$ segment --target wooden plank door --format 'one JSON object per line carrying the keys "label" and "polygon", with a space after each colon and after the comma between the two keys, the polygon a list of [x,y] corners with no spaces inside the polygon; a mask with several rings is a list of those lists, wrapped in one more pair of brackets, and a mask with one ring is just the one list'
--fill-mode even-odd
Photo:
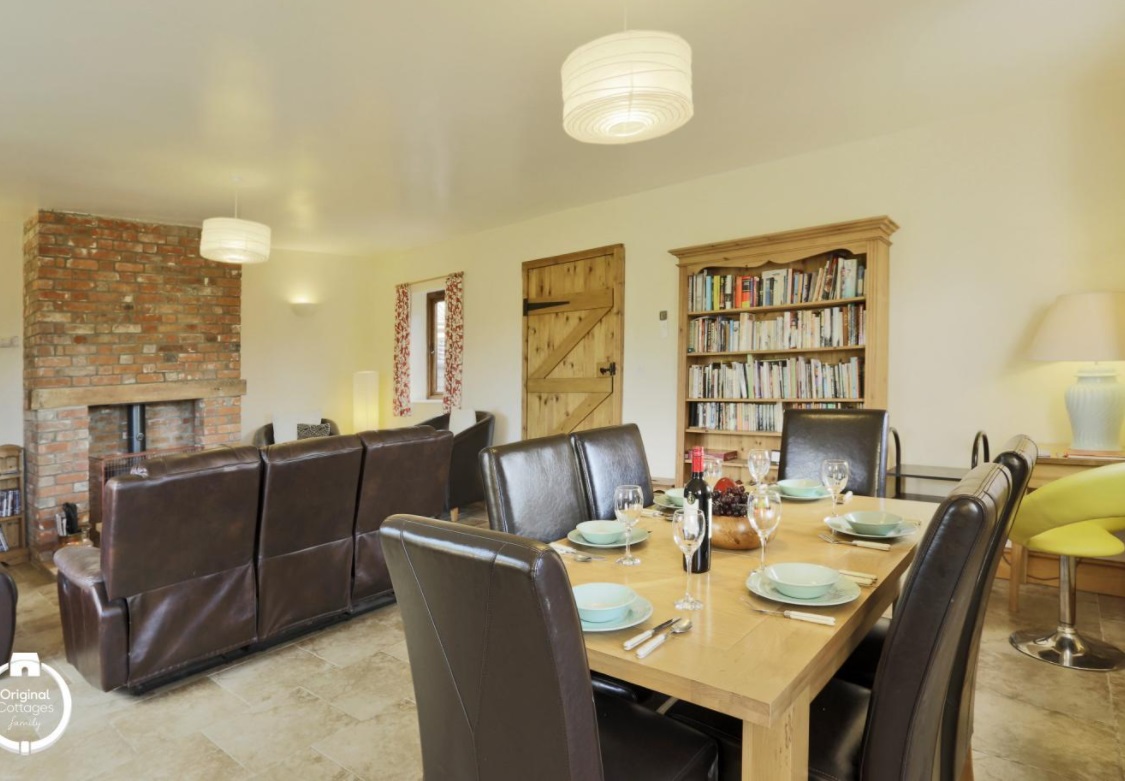
{"label": "wooden plank door", "polygon": [[624,245],[616,245],[523,263],[524,316],[523,321],[523,400],[522,433],[524,439],[619,424],[622,415]]}

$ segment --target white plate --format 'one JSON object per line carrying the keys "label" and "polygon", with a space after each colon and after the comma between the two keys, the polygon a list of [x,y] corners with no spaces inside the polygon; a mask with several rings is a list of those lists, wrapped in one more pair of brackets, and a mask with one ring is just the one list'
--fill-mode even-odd
{"label": "white plate", "polygon": [[801,496],[789,494],[779,491],[782,501],[809,502],[818,501],[826,498],[831,499],[831,494],[826,489],[822,495],[806,496]]}
{"label": "white plate", "polygon": [[904,520],[893,532],[883,535],[871,535],[855,532],[843,517],[830,517],[824,519],[825,524],[835,531],[855,537],[881,541],[892,540],[912,535],[920,528],[918,523]]}
{"label": "white plate", "polygon": [[[573,543],[587,547],[594,548],[604,549],[625,548],[625,543],[624,538],[620,542],[604,544],[592,543],[585,539],[576,528],[567,533],[567,539]],[[650,533],[645,529],[633,527],[631,540],[631,544],[637,544],[648,539]]]}
{"label": "white plate", "polygon": [[588,623],[580,620],[583,632],[607,632],[630,628],[642,623],[652,616],[654,609],[652,603],[638,594],[625,616],[616,621],[593,623]]}
{"label": "white plate", "polygon": [[798,599],[780,593],[768,580],[763,585],[759,581],[758,572],[751,573],[746,582],[748,589],[753,593],[761,597],[774,601],[795,605],[826,607],[849,603],[857,599],[860,594],[860,587],[849,578],[840,577],[836,584],[826,594],[814,599]]}

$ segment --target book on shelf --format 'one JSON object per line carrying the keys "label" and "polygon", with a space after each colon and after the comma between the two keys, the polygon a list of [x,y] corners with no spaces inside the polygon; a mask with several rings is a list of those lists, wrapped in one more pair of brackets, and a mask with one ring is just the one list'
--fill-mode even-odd
{"label": "book on shelf", "polygon": [[22,509],[21,504],[21,497],[19,489],[6,489],[0,492],[0,517],[6,517],[18,515]]}
{"label": "book on shelf", "polygon": [[2,528],[0,528],[0,552],[5,552],[9,550],[9,544],[6,536]]}
{"label": "book on shelf", "polygon": [[[729,450],[709,448],[704,448],[704,457],[711,457],[725,462],[737,459],[739,455],[737,450]],[[685,463],[690,463],[690,450],[685,452],[684,457]]]}
{"label": "book on shelf", "polygon": [[865,263],[861,258],[831,256],[813,272],[790,268],[764,270],[757,275],[719,274],[704,270],[688,277],[688,297],[689,311],[697,312],[731,310],[757,307],[812,303],[817,301],[859,297],[864,295]]}
{"label": "book on shelf", "polygon": [[693,318],[688,325],[687,352],[748,352],[843,347],[864,347],[866,340],[866,306],[861,303],[841,306],[782,312],[765,317],[756,317],[744,312],[737,315],[718,315]]}

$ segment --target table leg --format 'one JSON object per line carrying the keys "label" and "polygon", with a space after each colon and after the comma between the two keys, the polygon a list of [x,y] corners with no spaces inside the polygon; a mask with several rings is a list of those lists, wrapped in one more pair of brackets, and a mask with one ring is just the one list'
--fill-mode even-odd
{"label": "table leg", "polygon": [[742,778],[746,781],[779,781],[786,779],[805,781],[808,777],[810,695],[807,689],[797,696],[787,713],[780,716],[772,726],[764,726],[747,721],[743,723]]}

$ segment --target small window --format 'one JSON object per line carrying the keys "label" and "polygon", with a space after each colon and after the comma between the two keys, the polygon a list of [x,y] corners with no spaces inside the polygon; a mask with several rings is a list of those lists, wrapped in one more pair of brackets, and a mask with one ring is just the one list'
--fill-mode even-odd
{"label": "small window", "polygon": [[428,399],[441,399],[445,392],[445,354],[446,345],[445,322],[445,291],[435,291],[427,294],[427,331]]}

